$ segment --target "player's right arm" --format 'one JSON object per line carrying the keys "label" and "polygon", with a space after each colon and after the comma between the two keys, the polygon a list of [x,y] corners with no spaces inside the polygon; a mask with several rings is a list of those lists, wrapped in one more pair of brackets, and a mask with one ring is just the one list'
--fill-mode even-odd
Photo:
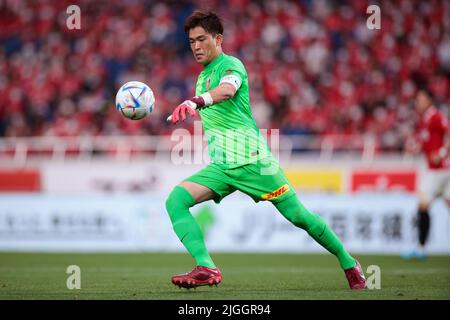
{"label": "player's right arm", "polygon": [[416,131],[412,133],[406,138],[405,145],[405,152],[408,154],[412,155],[416,155],[420,153],[422,149],[422,143],[421,138],[419,132]]}
{"label": "player's right arm", "polygon": [[[225,82],[214,88],[212,89],[208,92],[210,95],[212,100],[210,105],[222,102],[230,99],[233,98],[238,88],[229,83]],[[201,100],[200,103],[204,103]]]}
{"label": "player's right arm", "polygon": [[168,117],[167,121],[171,121],[175,124],[181,119],[183,122],[186,118],[186,112],[188,112],[191,117],[195,116],[195,110],[198,109],[207,107],[233,98],[242,83],[242,80],[239,74],[231,74],[233,71],[229,68],[222,78],[218,86],[200,95],[187,100],[186,100],[176,107],[171,116]]}
{"label": "player's right arm", "polygon": [[214,104],[222,102],[232,98],[236,92],[236,88],[232,85],[228,83],[223,83],[218,86],[207,92],[199,96],[192,97],[191,99],[186,100],[176,107],[172,113],[168,118],[167,121],[172,121],[173,124],[176,124],[180,119],[180,117],[183,122],[186,118],[186,112],[188,112],[191,117],[195,116],[195,110],[198,109],[210,106]]}

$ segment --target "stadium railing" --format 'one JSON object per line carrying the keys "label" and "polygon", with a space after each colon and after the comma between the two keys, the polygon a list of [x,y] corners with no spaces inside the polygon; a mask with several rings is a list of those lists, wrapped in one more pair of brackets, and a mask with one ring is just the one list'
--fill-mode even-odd
{"label": "stadium railing", "polygon": [[[86,160],[103,157],[124,161],[140,157],[158,158],[163,159],[169,157],[172,152],[179,152],[181,142],[172,136],[74,136],[66,137],[50,136],[28,137],[6,137],[0,138],[0,162],[12,162],[16,165],[24,165],[30,160],[60,161],[81,159]],[[354,159],[358,159],[371,162],[379,155],[393,154],[381,147],[377,138],[372,135],[282,135],[275,137],[271,136],[267,139],[273,153],[283,158],[289,158],[295,154],[309,155],[324,160],[330,160],[337,156],[350,156]],[[207,144],[205,137],[193,136],[183,142],[187,152],[198,152],[199,147],[203,151]],[[401,151],[394,151],[396,156],[405,156]]]}

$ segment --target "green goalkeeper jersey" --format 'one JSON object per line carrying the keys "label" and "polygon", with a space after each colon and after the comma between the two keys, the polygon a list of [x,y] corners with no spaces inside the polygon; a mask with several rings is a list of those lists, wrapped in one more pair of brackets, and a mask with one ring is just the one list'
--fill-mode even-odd
{"label": "green goalkeeper jersey", "polygon": [[216,87],[221,83],[226,82],[234,85],[237,90],[233,98],[217,104],[199,110],[204,132],[208,142],[209,155],[212,162],[226,169],[234,168],[258,161],[269,156],[270,152],[267,143],[257,127],[250,108],[248,78],[248,76],[244,66],[240,60],[234,57],[222,53],[213,61],[204,67],[204,70],[200,73],[196,86],[196,95],[200,95]]}

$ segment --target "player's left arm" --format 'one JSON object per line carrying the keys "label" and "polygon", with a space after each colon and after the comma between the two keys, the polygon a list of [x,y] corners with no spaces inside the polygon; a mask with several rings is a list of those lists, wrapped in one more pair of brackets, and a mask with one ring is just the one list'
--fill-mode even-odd
{"label": "player's left arm", "polygon": [[440,158],[441,156],[443,160],[444,159],[450,154],[450,125],[449,125],[447,120],[445,119],[443,123],[443,128],[445,133],[444,140],[444,145],[439,152]]}
{"label": "player's left arm", "polygon": [[436,163],[438,163],[441,161],[446,159],[450,153],[450,125],[447,119],[441,114],[438,115],[440,116],[436,116],[433,122],[433,126],[437,129],[441,131],[444,136],[444,143],[442,147],[434,154],[432,154],[432,158],[431,160]]}

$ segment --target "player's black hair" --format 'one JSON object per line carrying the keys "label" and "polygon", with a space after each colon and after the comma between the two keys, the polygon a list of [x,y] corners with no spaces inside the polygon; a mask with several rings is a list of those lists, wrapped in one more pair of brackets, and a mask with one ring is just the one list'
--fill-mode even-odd
{"label": "player's black hair", "polygon": [[434,95],[432,91],[429,86],[429,83],[425,75],[421,73],[417,72],[412,72],[411,77],[412,81],[414,82],[417,89],[417,93],[421,91],[425,93],[429,98],[433,100],[434,99]]}
{"label": "player's black hair", "polygon": [[203,10],[196,10],[187,18],[185,24],[184,29],[186,33],[189,33],[189,30],[199,26],[203,28],[207,32],[214,36],[218,34],[223,34],[223,25],[221,20],[218,15],[211,11]]}
{"label": "player's black hair", "polygon": [[433,100],[434,99],[434,95],[431,89],[426,85],[419,85],[417,89],[417,92],[419,92],[421,91],[425,93],[429,98],[429,99]]}

